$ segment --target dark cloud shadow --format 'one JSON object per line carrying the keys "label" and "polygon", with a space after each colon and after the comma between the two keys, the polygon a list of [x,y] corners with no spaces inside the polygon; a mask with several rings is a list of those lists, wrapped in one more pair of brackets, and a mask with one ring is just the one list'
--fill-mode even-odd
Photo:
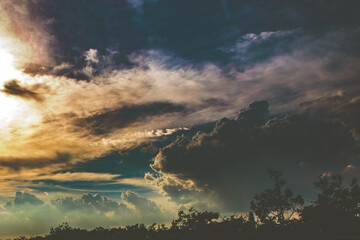
{"label": "dark cloud shadow", "polygon": [[[16,80],[13,80],[6,82],[3,87],[5,88],[2,90],[1,91],[8,95],[16,96],[24,99],[31,100],[39,101],[43,101],[43,96],[42,96],[34,91],[19,85],[19,82]],[[34,88],[36,89],[36,85]]]}
{"label": "dark cloud shadow", "polygon": [[137,122],[141,122],[146,121],[147,118],[159,116],[167,114],[176,113],[184,113],[188,111],[185,105],[169,103],[170,102],[155,102],[151,103],[138,105],[125,105],[117,109],[94,115],[86,118],[79,118],[75,120],[75,124],[80,127],[84,127],[90,129],[93,133],[98,135],[105,134],[109,133],[117,129],[125,128],[126,127]]}
{"label": "dark cloud shadow", "polygon": [[73,156],[71,154],[67,153],[63,153],[57,152],[55,156],[53,157],[45,157],[41,158],[39,157],[37,158],[29,156],[28,158],[23,158],[1,157],[0,160],[0,166],[4,168],[7,168],[12,170],[17,171],[24,169],[30,169],[43,168],[48,166],[60,164],[64,164],[68,163],[72,160]]}

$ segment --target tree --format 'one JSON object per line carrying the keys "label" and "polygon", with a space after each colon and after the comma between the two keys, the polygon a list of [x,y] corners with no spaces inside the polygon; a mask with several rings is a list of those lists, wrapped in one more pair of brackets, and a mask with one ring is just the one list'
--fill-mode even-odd
{"label": "tree", "polygon": [[286,223],[292,218],[295,213],[300,211],[304,203],[303,198],[299,194],[293,197],[293,192],[288,188],[284,188],[286,184],[285,180],[281,177],[282,173],[279,171],[271,170],[267,170],[270,177],[274,182],[273,188],[264,190],[264,192],[255,195],[253,199],[250,204],[251,208],[255,214],[259,219],[261,223],[282,224]]}
{"label": "tree", "polygon": [[216,220],[220,217],[219,213],[215,212],[210,212],[206,211],[204,212],[200,212],[194,209],[195,208],[190,208],[188,214],[183,211],[179,211],[178,214],[178,219],[172,221],[172,225],[171,228],[176,229],[183,229],[192,230],[202,226],[204,226],[211,223]]}
{"label": "tree", "polygon": [[356,232],[359,228],[360,222],[359,213],[360,215],[360,188],[355,178],[354,178],[348,188],[343,186],[343,177],[340,175],[335,175],[331,176],[319,176],[318,180],[313,184],[320,190],[315,201],[314,201],[303,209],[301,216],[303,223],[315,233],[340,234],[348,234],[352,232]]}

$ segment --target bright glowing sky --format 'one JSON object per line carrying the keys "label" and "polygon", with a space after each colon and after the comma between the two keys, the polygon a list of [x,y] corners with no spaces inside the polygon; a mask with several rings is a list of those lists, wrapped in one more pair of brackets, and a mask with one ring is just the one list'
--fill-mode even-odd
{"label": "bright glowing sky", "polygon": [[342,172],[346,178],[359,177],[360,103],[359,84],[360,44],[360,1],[285,1],[179,0],[150,0],[134,1],[128,0],[82,1],[60,0],[1,0],[0,8],[0,236],[9,236],[46,233],[50,227],[66,221],[72,226],[88,228],[136,223],[168,222],[175,216],[178,209],[192,207],[223,212],[247,211],[250,198],[267,186],[266,168],[281,169],[291,186],[309,200],[312,194],[308,189],[320,173]]}

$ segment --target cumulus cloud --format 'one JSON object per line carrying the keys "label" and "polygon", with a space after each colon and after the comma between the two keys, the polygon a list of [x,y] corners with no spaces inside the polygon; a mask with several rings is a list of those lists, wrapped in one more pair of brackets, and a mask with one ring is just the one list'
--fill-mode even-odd
{"label": "cumulus cloud", "polygon": [[98,194],[86,193],[79,197],[64,197],[55,199],[48,202],[44,202],[34,195],[27,193],[17,192],[14,200],[5,204],[0,210],[0,228],[1,236],[10,236],[22,234],[24,235],[35,234],[44,234],[49,232],[50,227],[54,227],[64,222],[68,222],[73,227],[87,228],[119,226],[133,224],[141,222],[147,224],[151,224],[155,222],[162,223],[169,221],[176,215],[172,210],[164,210],[153,201],[139,195],[133,192],[123,192],[121,201],[112,200]]}
{"label": "cumulus cloud", "polygon": [[337,171],[345,168],[351,159],[359,153],[359,149],[344,126],[339,122],[317,120],[295,114],[280,118],[271,118],[268,109],[269,104],[265,101],[251,103],[248,108],[241,110],[236,119],[223,118],[217,123],[215,129],[209,134],[199,132],[191,139],[182,136],[166,147],[160,150],[151,167],[161,175],[157,177],[149,175],[145,178],[160,187],[163,193],[179,203],[191,202],[198,194],[218,202],[218,207],[230,211],[248,210],[248,204],[253,195],[267,185],[266,169],[271,168],[283,170],[288,177],[289,183],[301,191],[305,187],[309,187],[316,176],[324,171]]}
{"label": "cumulus cloud", "polygon": [[110,211],[114,211],[117,213],[128,210],[128,209],[125,204],[120,204],[117,202],[108,199],[97,194],[94,195],[89,193],[87,193],[78,198],[75,199],[71,197],[62,198],[54,200],[51,201],[51,204],[56,206],[67,211],[75,210],[78,209],[82,209],[84,208],[89,210],[90,211],[99,211],[105,213]]}
{"label": "cumulus cloud", "polygon": [[28,193],[16,192],[15,198],[13,203],[14,205],[15,206],[25,204],[36,205],[40,205],[44,203],[34,195]]}
{"label": "cumulus cloud", "polygon": [[126,201],[126,202],[131,204],[142,217],[143,218],[149,218],[157,216],[162,211],[156,203],[134,192],[130,191],[124,191],[121,196],[122,200]]}

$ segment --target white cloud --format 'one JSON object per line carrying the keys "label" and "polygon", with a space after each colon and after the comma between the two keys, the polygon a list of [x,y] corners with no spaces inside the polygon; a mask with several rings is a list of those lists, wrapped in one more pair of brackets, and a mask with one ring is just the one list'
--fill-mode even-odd
{"label": "white cloud", "polygon": [[272,38],[280,38],[286,36],[288,36],[296,32],[296,30],[292,30],[284,31],[279,30],[279,31],[272,32],[274,31],[265,31],[258,34],[252,33],[248,33],[241,36],[237,42],[235,46],[236,47],[231,48],[231,51],[235,51],[241,53],[245,53],[248,49],[252,45],[261,43]]}
{"label": "white cloud", "polygon": [[95,49],[90,49],[84,53],[85,59],[87,61],[90,63],[97,63],[99,62],[98,55],[98,51]]}

